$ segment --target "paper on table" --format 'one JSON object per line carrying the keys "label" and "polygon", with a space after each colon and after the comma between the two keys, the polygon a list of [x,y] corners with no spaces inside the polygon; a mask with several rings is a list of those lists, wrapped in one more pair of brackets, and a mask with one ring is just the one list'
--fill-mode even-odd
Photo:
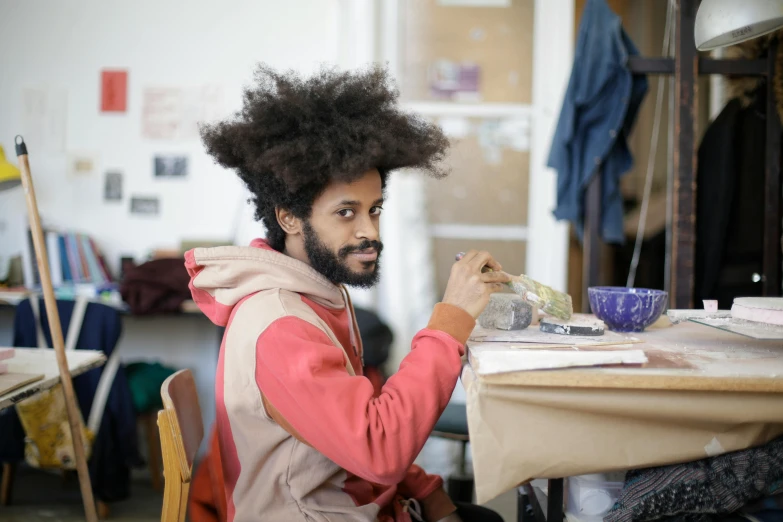
{"label": "paper on table", "polygon": [[598,345],[610,343],[617,344],[628,344],[641,343],[640,339],[631,335],[607,331],[601,336],[579,336],[555,334],[543,332],[538,327],[529,327],[523,330],[508,330],[486,329],[477,325],[471,334],[468,342],[493,342],[504,343],[508,342],[519,343],[577,345]]}
{"label": "paper on table", "polygon": [[494,350],[477,353],[473,355],[477,374],[484,375],[546,369],[623,364],[643,364],[649,361],[642,350],[594,351],[562,351],[540,350]]}

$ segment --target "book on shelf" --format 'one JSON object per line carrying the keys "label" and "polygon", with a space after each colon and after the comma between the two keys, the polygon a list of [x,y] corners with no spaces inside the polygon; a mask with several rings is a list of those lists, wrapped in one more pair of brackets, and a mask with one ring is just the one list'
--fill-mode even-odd
{"label": "book on shelf", "polygon": [[[93,239],[85,234],[70,232],[61,232],[45,228],[44,234],[53,287],[88,284],[100,287],[111,283],[112,279],[108,271],[106,262]],[[22,253],[23,263],[24,283],[27,288],[36,289],[41,288],[41,281],[36,259],[31,230],[26,226],[26,240]]]}

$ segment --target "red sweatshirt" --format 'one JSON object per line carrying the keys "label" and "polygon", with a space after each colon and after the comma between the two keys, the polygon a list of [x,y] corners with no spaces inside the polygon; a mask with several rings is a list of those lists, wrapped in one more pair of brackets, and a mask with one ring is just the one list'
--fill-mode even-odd
{"label": "red sweatshirt", "polygon": [[445,304],[437,305],[427,328],[418,333],[398,372],[388,380],[377,397],[369,380],[362,376],[361,344],[348,294],[305,264],[271,249],[263,240],[255,240],[250,247],[199,248],[186,252],[186,265],[191,275],[191,294],[205,314],[216,324],[227,326],[220,353],[216,378],[217,424],[225,481],[229,521],[274,520],[299,521],[410,521],[405,501],[413,497],[423,504],[426,518],[435,521],[455,510],[442,488],[442,478],[425,473],[413,463],[450,398],[460,372],[464,345],[475,323],[463,309]]}

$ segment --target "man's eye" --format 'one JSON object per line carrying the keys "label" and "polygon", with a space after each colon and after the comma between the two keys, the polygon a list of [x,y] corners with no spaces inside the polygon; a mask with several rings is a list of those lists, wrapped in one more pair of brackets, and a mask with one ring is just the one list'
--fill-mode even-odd
{"label": "man's eye", "polygon": [[337,212],[338,215],[344,218],[348,218],[353,217],[354,213],[355,212],[351,209],[342,209]]}
{"label": "man's eye", "polygon": [[383,208],[384,207],[376,206],[378,207],[373,207],[371,210],[371,215],[377,216],[382,214]]}

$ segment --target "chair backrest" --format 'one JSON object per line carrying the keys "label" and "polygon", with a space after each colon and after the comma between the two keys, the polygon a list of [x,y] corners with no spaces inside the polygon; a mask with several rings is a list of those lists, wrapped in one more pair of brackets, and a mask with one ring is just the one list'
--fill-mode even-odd
{"label": "chair backrest", "polygon": [[188,494],[192,473],[193,462],[204,435],[204,430],[199,402],[193,377],[190,370],[180,370],[166,379],[161,387],[161,395],[164,407],[158,414],[158,423],[161,441],[165,479],[163,508],[161,522],[183,522],[185,519]]}

